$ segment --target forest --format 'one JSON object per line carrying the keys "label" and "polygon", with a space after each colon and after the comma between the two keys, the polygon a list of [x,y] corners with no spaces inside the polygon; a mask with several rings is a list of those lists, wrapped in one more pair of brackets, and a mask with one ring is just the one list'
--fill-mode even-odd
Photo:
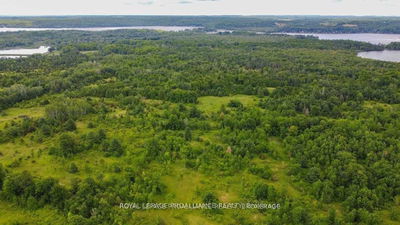
{"label": "forest", "polygon": [[239,31],[243,31],[282,32],[305,32],[328,33],[398,33],[400,26],[400,21],[399,17],[350,16],[246,16],[129,16],[43,16],[42,17],[16,16],[0,17],[0,27],[34,27],[41,28],[74,27],[97,27],[101,26],[105,27],[126,26],[193,26],[200,27],[205,30],[226,29]]}
{"label": "forest", "polygon": [[[352,41],[333,41],[277,35],[255,35],[244,32],[212,35],[197,31],[169,32],[142,30],[120,30],[103,32],[63,31],[0,33],[0,48],[51,45],[51,53],[15,59],[0,59],[0,224],[13,225],[31,224],[106,225],[146,224],[151,225],[174,224],[193,224],[340,225],[400,225],[400,64],[359,58],[357,52],[363,50],[381,50],[382,46]],[[280,204],[277,209],[128,209],[119,207],[121,203],[261,203]],[[226,17],[226,22],[200,18],[196,24],[188,18],[172,22],[164,19],[162,24],[210,26],[229,28],[231,23],[246,26],[274,22],[272,17],[237,18]],[[370,23],[368,18],[350,18],[342,23],[357,23],[362,31],[398,31],[398,19],[387,18],[387,26],[378,26],[382,19],[373,19],[377,23]],[[30,23],[36,26],[54,26],[58,18],[21,18],[21,24]],[[74,26],[78,18],[71,17],[62,26]],[[103,17],[92,17],[86,24],[97,23]],[[311,25],[322,18],[305,18]],[[131,18],[127,18],[123,25],[133,25]],[[157,17],[148,20],[148,24],[159,22]],[[0,24],[8,25],[8,18],[2,18]],[[339,22],[342,18],[323,18]],[[116,25],[112,19],[106,25]],[[390,46],[398,49],[398,43]]]}

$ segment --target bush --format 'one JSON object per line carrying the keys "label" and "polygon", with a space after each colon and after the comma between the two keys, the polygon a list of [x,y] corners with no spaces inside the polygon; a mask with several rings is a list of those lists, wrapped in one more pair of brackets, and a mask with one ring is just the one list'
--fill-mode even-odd
{"label": "bush", "polygon": [[240,108],[244,106],[243,105],[240,101],[236,100],[232,100],[228,103],[228,107],[236,108]]}
{"label": "bush", "polygon": [[71,163],[68,169],[68,172],[74,174],[78,172],[79,171],[78,168],[75,163]]}
{"label": "bush", "polygon": [[262,167],[252,166],[249,170],[249,172],[264,179],[271,179],[272,175],[272,172],[270,168],[266,166]]}
{"label": "bush", "polygon": [[106,142],[103,145],[103,151],[105,151],[105,156],[114,156],[118,157],[122,155],[124,152],[124,150],[119,140],[115,139],[113,139],[110,143]]}
{"label": "bush", "polygon": [[64,130],[67,131],[74,131],[76,130],[76,126],[74,121],[71,119],[70,119],[66,121],[64,125]]}
{"label": "bush", "polygon": [[50,148],[49,153],[50,154],[65,157],[69,157],[81,151],[81,148],[78,143],[73,136],[63,133],[59,138],[57,147],[54,146]]}

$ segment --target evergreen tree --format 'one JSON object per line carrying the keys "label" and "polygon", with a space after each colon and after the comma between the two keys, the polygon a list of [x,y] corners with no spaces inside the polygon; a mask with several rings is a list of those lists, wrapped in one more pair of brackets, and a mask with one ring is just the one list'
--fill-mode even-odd
{"label": "evergreen tree", "polygon": [[76,130],[76,126],[74,121],[72,119],[68,119],[65,123],[64,126],[64,130],[67,131],[74,131]]}

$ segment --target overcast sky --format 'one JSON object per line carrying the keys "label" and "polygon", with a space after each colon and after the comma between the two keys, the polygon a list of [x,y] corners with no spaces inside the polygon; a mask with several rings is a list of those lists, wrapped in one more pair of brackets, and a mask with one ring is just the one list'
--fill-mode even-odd
{"label": "overcast sky", "polygon": [[400,16],[400,0],[0,0],[0,15],[101,15],[105,14],[110,15],[370,15],[393,16]]}

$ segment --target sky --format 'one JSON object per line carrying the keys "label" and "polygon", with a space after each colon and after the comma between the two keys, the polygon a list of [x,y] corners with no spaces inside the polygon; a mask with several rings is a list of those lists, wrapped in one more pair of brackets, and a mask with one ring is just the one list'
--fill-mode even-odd
{"label": "sky", "polygon": [[389,16],[400,16],[400,0],[0,0],[0,15],[351,15],[362,16],[366,15]]}

